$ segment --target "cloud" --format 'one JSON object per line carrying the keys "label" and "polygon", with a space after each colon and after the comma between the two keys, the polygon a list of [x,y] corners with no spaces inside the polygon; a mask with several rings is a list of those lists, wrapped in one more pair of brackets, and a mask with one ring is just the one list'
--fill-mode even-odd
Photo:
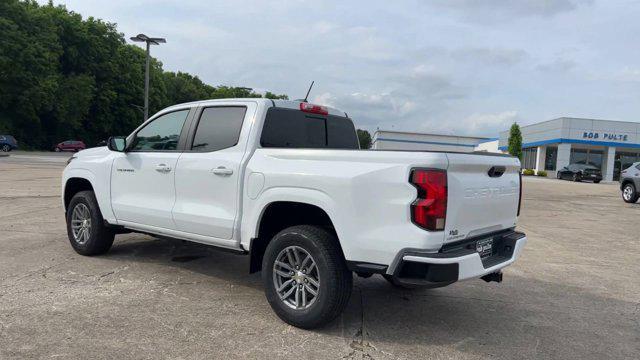
{"label": "cloud", "polygon": [[566,72],[571,70],[577,66],[577,64],[574,60],[558,58],[555,60],[537,65],[537,69],[544,72]]}
{"label": "cloud", "polygon": [[474,47],[470,48],[465,48],[457,49],[452,51],[452,57],[457,60],[462,61],[471,61],[476,63],[480,62],[484,65],[499,66],[511,66],[520,63],[529,57],[529,55],[525,50],[519,49],[495,48],[483,48]]}
{"label": "cloud", "polygon": [[518,119],[518,112],[513,110],[496,113],[482,114],[473,114],[461,120],[457,125],[459,131],[463,130],[468,134],[484,135],[495,134],[507,128]]}
{"label": "cloud", "polygon": [[434,0],[430,3],[439,7],[453,10],[462,14],[466,17],[475,20],[483,22],[489,19],[494,19],[499,18],[504,20],[508,20],[517,17],[529,17],[533,16],[544,17],[550,17],[562,13],[572,11],[579,7],[592,4],[594,0]]}
{"label": "cloud", "polygon": [[[92,16],[116,23],[126,37],[139,33],[167,37],[167,44],[152,48],[152,54],[164,63],[165,70],[186,71],[213,85],[246,86],[289,95],[292,99],[304,97],[310,82],[316,80],[310,99],[346,111],[359,126],[374,131],[376,127],[400,130],[495,136],[515,119],[524,124],[569,115],[637,121],[639,91],[636,85],[640,78],[640,49],[631,45],[640,31],[640,3],[605,1],[575,0],[411,0],[397,4],[382,0],[368,0],[365,6],[344,1],[283,0],[277,3],[255,0],[221,0],[213,2],[202,0],[53,0],[86,17]],[[45,5],[49,0],[37,0]]]}
{"label": "cloud", "polygon": [[431,119],[442,118],[434,116],[445,113],[449,103],[458,101],[466,96],[466,91],[464,87],[458,86],[446,72],[430,64],[421,63],[387,70],[383,81],[384,91],[379,88],[371,91],[359,91],[347,93],[323,92],[316,96],[312,96],[313,102],[338,108],[347,112],[354,120],[359,127],[371,130],[378,128],[392,128],[398,130],[416,130]]}
{"label": "cloud", "polygon": [[370,129],[377,127],[393,126],[395,127],[405,122],[413,116],[419,108],[419,104],[406,96],[389,93],[372,94],[364,93],[355,93],[340,95],[328,93],[323,93],[314,97],[312,101],[319,104],[326,105],[347,111],[349,115],[356,123],[360,127]]}
{"label": "cloud", "polygon": [[612,75],[608,78],[615,81],[626,82],[640,82],[640,68],[624,67],[621,71],[617,71]]}

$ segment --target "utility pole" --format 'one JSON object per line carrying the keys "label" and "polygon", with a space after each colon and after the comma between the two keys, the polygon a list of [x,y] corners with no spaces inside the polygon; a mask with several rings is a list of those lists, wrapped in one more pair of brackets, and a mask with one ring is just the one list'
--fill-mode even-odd
{"label": "utility pole", "polygon": [[160,43],[166,43],[166,39],[162,38],[152,38],[147,36],[143,34],[138,34],[137,36],[129,38],[135,42],[146,42],[146,54],[145,77],[144,100],[144,121],[146,122],[148,118],[149,106],[149,88],[150,66],[150,45],[160,45]]}

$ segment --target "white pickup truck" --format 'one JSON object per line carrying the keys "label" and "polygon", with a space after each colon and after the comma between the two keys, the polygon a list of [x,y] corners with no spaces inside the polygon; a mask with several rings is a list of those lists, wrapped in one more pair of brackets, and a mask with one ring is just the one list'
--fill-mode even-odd
{"label": "white pickup truck", "polygon": [[62,176],[62,195],[70,244],[82,256],[107,253],[117,233],[136,232],[192,241],[230,249],[250,256],[250,272],[261,271],[267,300],[280,318],[296,327],[311,328],[323,325],[343,312],[351,293],[353,272],[364,277],[379,273],[394,285],[404,287],[439,287],[464,279],[481,277],[487,281],[502,281],[501,269],[515,261],[527,240],[524,234],[515,231],[521,196],[520,162],[516,158],[498,154],[360,150],[355,127],[346,113],[330,108],[298,101],[274,101],[266,99],[224,99],[180,104],[160,111],[126,137],[110,137],[108,146],[81,151],[71,158]]}

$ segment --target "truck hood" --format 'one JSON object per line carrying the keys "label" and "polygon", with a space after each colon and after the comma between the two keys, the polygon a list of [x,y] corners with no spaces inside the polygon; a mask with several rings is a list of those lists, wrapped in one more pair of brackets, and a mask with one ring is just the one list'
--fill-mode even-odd
{"label": "truck hood", "polygon": [[81,150],[73,156],[79,159],[100,158],[108,156],[111,152],[106,146],[102,146],[104,147],[98,147]]}

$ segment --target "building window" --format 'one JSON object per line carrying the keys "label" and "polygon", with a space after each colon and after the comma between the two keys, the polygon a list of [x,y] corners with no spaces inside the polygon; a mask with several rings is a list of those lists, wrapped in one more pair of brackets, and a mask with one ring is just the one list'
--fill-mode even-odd
{"label": "building window", "polygon": [[589,149],[587,163],[594,166],[600,169],[602,169],[603,156],[603,151],[601,150],[595,150],[591,149],[590,151]]}
{"label": "building window", "polygon": [[557,155],[557,147],[547,147],[546,152],[545,162],[544,169],[548,171],[555,171],[556,169]]}
{"label": "building window", "polygon": [[530,148],[524,148],[522,154],[522,165],[523,169],[533,169],[536,167],[537,147],[534,147]]}
{"label": "building window", "polygon": [[570,164],[587,164],[592,165],[598,168],[598,169],[602,169],[603,158],[604,150],[588,149],[571,149]]}
{"label": "building window", "polygon": [[588,152],[586,149],[571,149],[570,160],[570,164],[587,164]]}

